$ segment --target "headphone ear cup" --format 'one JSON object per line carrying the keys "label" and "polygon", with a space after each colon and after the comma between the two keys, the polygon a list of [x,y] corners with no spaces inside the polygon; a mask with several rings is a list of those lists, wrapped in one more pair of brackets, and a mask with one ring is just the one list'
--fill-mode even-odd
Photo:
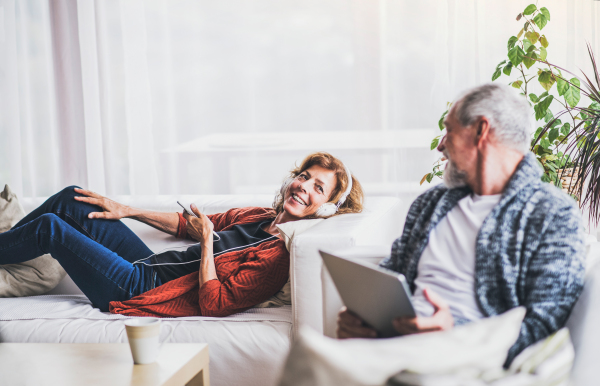
{"label": "headphone ear cup", "polygon": [[315,213],[315,216],[320,217],[326,217],[334,215],[337,211],[337,207],[335,204],[331,203],[326,203],[321,205]]}
{"label": "headphone ear cup", "polygon": [[284,198],[285,200],[285,194],[292,182],[293,182],[294,178],[290,177],[288,177],[283,183],[280,189],[280,193],[283,199]]}

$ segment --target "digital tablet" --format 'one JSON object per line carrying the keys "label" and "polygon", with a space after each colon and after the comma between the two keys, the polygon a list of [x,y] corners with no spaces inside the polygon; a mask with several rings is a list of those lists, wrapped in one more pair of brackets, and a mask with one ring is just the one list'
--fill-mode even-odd
{"label": "digital tablet", "polygon": [[380,337],[391,337],[400,335],[393,327],[392,320],[397,317],[412,317],[416,315],[411,300],[411,294],[404,275],[383,268],[358,261],[346,259],[323,251],[319,251],[326,267],[346,307],[361,318],[369,325],[378,331]]}

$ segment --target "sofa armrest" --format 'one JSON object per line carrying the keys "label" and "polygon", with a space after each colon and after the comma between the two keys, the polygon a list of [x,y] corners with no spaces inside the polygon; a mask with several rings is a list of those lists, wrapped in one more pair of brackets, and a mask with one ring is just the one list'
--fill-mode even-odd
{"label": "sofa armrest", "polygon": [[330,251],[334,251],[359,245],[369,245],[378,248],[380,255],[383,248],[389,249],[394,239],[400,234],[404,219],[402,202],[397,198],[389,197],[372,197],[365,200],[364,211],[359,214],[347,214],[334,217],[320,223],[294,238],[290,249],[291,263],[291,278],[294,331],[295,336],[301,325],[307,325],[319,332],[324,332],[324,316],[323,287],[321,279],[322,262],[318,250],[322,249]]}
{"label": "sofa armrest", "polygon": [[569,329],[570,336],[575,350],[575,355],[571,372],[571,382],[575,385],[597,385],[597,372],[596,368],[598,348],[600,344],[600,331],[597,324],[600,319],[600,243],[594,243],[589,246],[585,279],[583,291],[573,309],[566,324]]}

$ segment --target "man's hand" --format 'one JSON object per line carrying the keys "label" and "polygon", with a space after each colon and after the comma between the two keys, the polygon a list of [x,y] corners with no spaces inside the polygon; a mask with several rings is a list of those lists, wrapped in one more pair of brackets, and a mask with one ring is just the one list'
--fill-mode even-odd
{"label": "man's hand", "polygon": [[344,306],[340,311],[338,315],[336,334],[338,339],[355,338],[376,338],[377,334],[375,330],[366,326],[364,322],[357,316],[351,312]]}
{"label": "man's hand", "polygon": [[102,208],[103,212],[93,212],[89,213],[88,218],[106,219],[113,220],[119,220],[128,216],[130,211],[130,208],[91,191],[77,188],[73,188],[76,192],[85,196],[74,196],[75,200],[98,206]]}
{"label": "man's hand", "polygon": [[413,317],[415,318],[403,317],[394,319],[393,324],[394,328],[401,334],[404,335],[417,333],[439,331],[452,329],[454,325],[454,321],[448,305],[445,302],[439,295],[425,287],[424,292],[426,299],[434,306],[434,314],[430,317]]}
{"label": "man's hand", "polygon": [[191,216],[184,212],[183,215],[187,222],[187,234],[195,240],[200,241],[208,242],[212,243],[212,241],[214,225],[209,219],[206,215],[202,214],[195,205],[196,204],[191,204],[190,208],[194,214],[199,217]]}

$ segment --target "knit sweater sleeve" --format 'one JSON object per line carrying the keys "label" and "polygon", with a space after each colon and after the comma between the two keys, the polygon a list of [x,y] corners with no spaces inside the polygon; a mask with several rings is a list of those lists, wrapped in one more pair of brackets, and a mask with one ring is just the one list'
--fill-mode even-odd
{"label": "knit sweater sleeve", "polygon": [[505,366],[509,366],[513,359],[528,346],[548,336],[564,326],[569,315],[583,288],[584,272],[584,235],[580,216],[574,204],[560,208],[549,222],[538,247],[527,264],[523,305],[527,311],[521,326],[520,334],[516,342],[509,351]]}
{"label": "knit sweater sleeve", "polygon": [[[203,316],[224,317],[245,310],[268,299],[280,290],[286,282],[289,276],[289,254],[285,248],[283,241],[279,240],[269,243],[264,249],[251,248],[244,251],[244,256],[240,256],[241,263],[228,277],[217,280],[209,280],[200,287],[198,303]],[[225,254],[220,258],[225,259]]]}

